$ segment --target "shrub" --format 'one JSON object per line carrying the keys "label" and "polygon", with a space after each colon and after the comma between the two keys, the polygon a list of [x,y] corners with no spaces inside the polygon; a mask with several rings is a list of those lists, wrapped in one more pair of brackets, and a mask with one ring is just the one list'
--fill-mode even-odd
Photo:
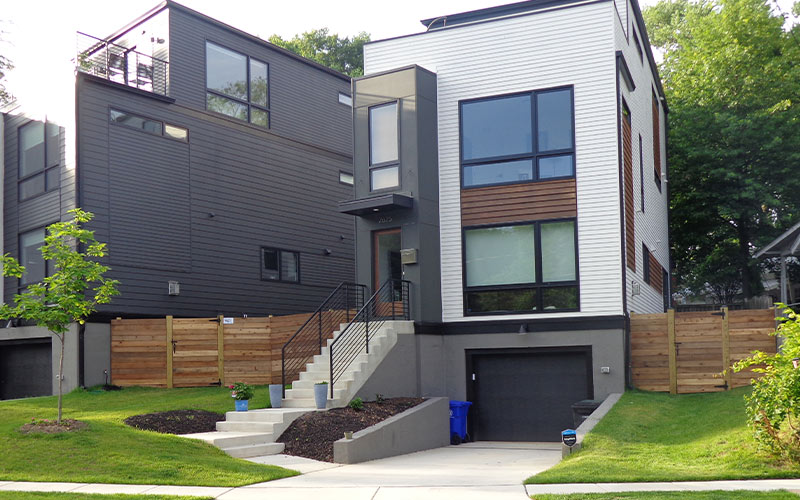
{"label": "shrub", "polygon": [[751,356],[734,364],[733,369],[738,372],[750,367],[755,373],[760,373],[762,377],[752,380],[753,391],[746,397],[748,418],[757,441],[778,455],[794,462],[800,461],[800,411],[800,368],[794,367],[800,357],[800,325],[797,314],[783,304],[778,305],[784,308],[785,317],[778,318],[783,321],[772,335],[780,335],[783,341],[780,351],[773,355],[756,350]]}
{"label": "shrub", "polygon": [[364,404],[362,398],[358,397],[356,397],[349,403],[349,407],[354,410],[356,411],[360,411],[364,408]]}

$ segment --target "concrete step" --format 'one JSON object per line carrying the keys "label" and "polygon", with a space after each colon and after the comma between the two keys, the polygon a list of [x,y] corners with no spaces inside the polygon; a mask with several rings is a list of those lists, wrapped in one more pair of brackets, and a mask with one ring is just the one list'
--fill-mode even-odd
{"label": "concrete step", "polygon": [[275,434],[276,427],[282,426],[284,422],[265,422],[243,421],[221,421],[216,423],[216,430],[222,432],[254,432]]}
{"label": "concrete step", "polygon": [[[286,391],[286,399],[314,399],[315,395],[315,388],[295,388],[293,385],[293,388]],[[334,388],[334,396],[339,397],[344,394],[345,390],[344,388],[340,389],[337,382],[337,387]],[[329,389],[327,389],[328,393],[329,395]]]}
{"label": "concrete step", "polygon": [[287,418],[295,418],[304,412],[296,410],[289,410],[281,408],[274,408],[272,409],[265,409],[253,410],[242,412],[231,411],[226,413],[226,422],[282,422]]}
{"label": "concrete step", "polygon": [[272,433],[254,432],[240,432],[226,431],[224,432],[213,432],[199,433],[183,435],[184,437],[203,440],[222,449],[243,446],[272,443],[274,438]]}
{"label": "concrete step", "polygon": [[227,448],[223,448],[224,452],[233,457],[242,458],[248,458],[267,455],[273,455],[282,453],[285,447],[285,443],[272,443],[248,445]]}

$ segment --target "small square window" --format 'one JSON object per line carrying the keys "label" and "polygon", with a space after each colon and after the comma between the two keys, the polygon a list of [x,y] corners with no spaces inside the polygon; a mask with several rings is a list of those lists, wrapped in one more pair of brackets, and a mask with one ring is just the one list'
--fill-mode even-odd
{"label": "small square window", "polygon": [[290,251],[273,248],[261,248],[262,256],[261,258],[262,262],[261,279],[271,281],[299,282],[299,253]]}

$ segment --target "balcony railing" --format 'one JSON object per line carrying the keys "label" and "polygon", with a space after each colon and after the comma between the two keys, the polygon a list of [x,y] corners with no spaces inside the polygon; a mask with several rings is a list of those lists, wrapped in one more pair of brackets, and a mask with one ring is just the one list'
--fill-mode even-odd
{"label": "balcony railing", "polygon": [[82,72],[145,91],[168,96],[168,62],[139,52],[130,48],[100,39],[78,31],[77,36],[77,69]]}

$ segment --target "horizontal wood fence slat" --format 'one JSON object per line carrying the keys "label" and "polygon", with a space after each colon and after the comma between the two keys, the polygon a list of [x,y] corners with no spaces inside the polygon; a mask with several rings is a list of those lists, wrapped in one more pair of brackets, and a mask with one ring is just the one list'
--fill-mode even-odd
{"label": "horizontal wood fence slat", "polygon": [[631,371],[633,385],[639,389],[674,393],[714,392],[749,385],[752,378],[757,375],[750,370],[734,373],[727,369],[736,362],[749,356],[754,349],[775,354],[777,345],[776,338],[770,335],[776,328],[774,309],[751,310],[729,310],[723,307],[720,311],[676,312],[670,309],[667,313],[653,314],[631,314],[630,321],[631,347]]}
{"label": "horizontal wood fence slat", "polygon": [[[281,347],[311,317],[310,313],[284,316],[245,318],[234,318],[232,324],[225,324],[223,317],[213,318],[175,318],[171,316],[161,319],[116,319],[111,321],[111,383],[121,386],[188,387],[228,384],[238,381],[253,384],[281,383]],[[330,338],[339,325],[328,324],[323,339]]]}

